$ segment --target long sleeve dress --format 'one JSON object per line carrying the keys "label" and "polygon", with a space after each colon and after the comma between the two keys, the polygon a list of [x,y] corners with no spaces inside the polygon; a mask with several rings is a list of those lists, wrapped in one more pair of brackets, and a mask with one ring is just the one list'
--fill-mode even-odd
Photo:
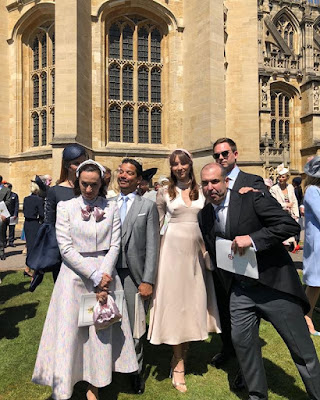
{"label": "long sleeve dress", "polygon": [[157,203],[160,219],[160,226],[167,218],[167,228],[162,238],[161,243],[158,273],[150,314],[150,320],[148,336],[152,344],[159,344],[163,343],[174,345],[191,341],[205,340],[208,336],[208,331],[220,332],[220,324],[212,275],[211,271],[206,270],[203,255],[205,247],[197,219],[198,212],[203,208],[205,199],[201,191],[198,200],[192,201],[189,208],[183,201],[180,188],[177,188],[177,197],[172,201],[166,189],[161,189],[157,196]]}
{"label": "long sleeve dress", "polygon": [[95,271],[102,271],[112,276],[113,280],[109,286],[111,291],[123,289],[115,268],[120,246],[120,220],[116,203],[110,202],[104,198],[98,197],[94,205],[104,210],[105,214],[103,219],[97,223],[92,214],[89,220],[83,220],[81,210],[87,205],[81,196],[65,202],[60,202],[57,207],[57,215],[56,230],[58,242],[63,261],[59,275],[54,287],[42,335],[32,380],[36,383],[51,386],[53,390],[53,399],[69,399],[72,395],[74,385],[79,381],[86,381],[97,387],[104,387],[112,381],[112,371],[127,373],[135,371],[138,367],[125,304],[123,308],[123,316],[121,324],[117,323],[106,329],[97,331],[93,325],[88,327],[78,327],[78,318],[81,294],[94,292],[93,282],[90,278]]}
{"label": "long sleeve dress", "polygon": [[307,188],[304,199],[305,213],[305,236],[303,254],[303,280],[308,286],[315,287],[320,287],[320,187],[312,185]]}

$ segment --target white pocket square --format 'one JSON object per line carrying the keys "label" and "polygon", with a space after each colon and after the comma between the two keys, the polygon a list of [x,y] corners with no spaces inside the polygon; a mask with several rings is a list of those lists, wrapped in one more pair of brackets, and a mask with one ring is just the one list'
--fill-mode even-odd
{"label": "white pocket square", "polygon": [[142,214],[138,214],[138,216],[143,216],[147,214],[145,213],[140,213]]}

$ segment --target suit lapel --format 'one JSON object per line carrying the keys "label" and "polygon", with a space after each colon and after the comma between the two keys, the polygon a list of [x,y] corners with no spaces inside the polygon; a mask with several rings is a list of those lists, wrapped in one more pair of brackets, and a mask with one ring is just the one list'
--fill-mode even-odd
{"label": "suit lapel", "polygon": [[136,219],[140,211],[143,204],[143,202],[141,196],[137,195],[136,195],[132,205],[130,208],[129,212],[127,214],[122,227],[122,236],[123,244],[125,245],[130,236]]}
{"label": "suit lapel", "polygon": [[242,200],[243,196],[233,189],[231,190],[230,191],[230,199],[228,209],[226,225],[226,238],[231,238],[229,239],[233,240],[237,233],[237,229],[241,212]]}

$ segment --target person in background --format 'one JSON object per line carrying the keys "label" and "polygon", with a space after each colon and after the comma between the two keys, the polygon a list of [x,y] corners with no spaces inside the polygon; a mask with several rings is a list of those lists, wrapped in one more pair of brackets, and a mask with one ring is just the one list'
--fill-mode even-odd
{"label": "person in background", "polygon": [[[158,265],[159,241],[159,217],[156,205],[154,202],[138,195],[137,190],[142,178],[142,167],[140,163],[133,159],[125,158],[119,168],[118,175],[118,183],[121,192],[116,199],[120,213],[121,225],[121,250],[116,267],[124,289],[125,297],[128,310],[131,329],[134,333],[135,320],[136,294],[139,293],[146,313],[149,307],[149,300],[153,292],[153,286],[155,282]],[[142,394],[145,389],[145,383],[143,375],[143,346],[145,339],[145,334],[139,338],[134,338],[137,359],[139,367],[137,373],[132,375],[132,386],[136,394]]]}
{"label": "person in background", "polygon": [[[47,196],[45,204],[45,217],[44,222],[50,224],[55,225],[56,221],[56,216],[57,204],[61,201],[66,201],[72,199],[74,196],[74,183],[76,179],[76,170],[81,163],[87,159],[87,154],[85,148],[77,143],[73,143],[66,146],[63,151],[62,155],[62,159],[60,177],[55,186],[49,188],[47,192]],[[59,275],[60,266],[56,266],[52,274],[53,274],[54,283]]]}
{"label": "person in background", "polygon": [[[294,177],[292,181],[292,186],[293,184],[295,194],[298,202],[299,214],[299,223],[302,229],[303,225],[303,221],[302,218],[304,215],[303,195],[303,192],[301,187],[302,179],[301,177]],[[296,238],[296,241],[298,245],[299,249],[300,249],[299,243],[300,241],[300,231]]]}
{"label": "person in background", "polygon": [[268,191],[270,191],[270,189],[273,185],[273,183],[272,179],[268,178],[265,178],[264,181],[265,186],[267,187]]}
{"label": "person in background", "polygon": [[110,183],[111,177],[112,172],[111,169],[106,166],[103,167],[105,168],[104,181],[106,186],[105,187],[106,194]]}
{"label": "person in background", "polygon": [[163,187],[168,187],[169,183],[169,178],[167,177],[162,175],[161,177],[160,175],[158,182],[160,186],[160,188]]}
{"label": "person in background", "polygon": [[[299,222],[299,211],[297,198],[296,198],[293,185],[289,184],[288,181],[290,176],[289,169],[284,167],[284,164],[280,164],[277,168],[278,177],[277,180],[277,184],[273,186],[270,190],[271,195],[278,201],[284,210],[288,212],[293,219],[297,222]],[[290,237],[282,243],[289,251],[293,245],[292,253],[297,252],[300,248],[296,241],[296,237]]]}
{"label": "person in background", "polygon": [[[24,223],[24,230],[26,239],[27,253],[32,250],[37,233],[44,218],[44,201],[43,194],[37,183],[32,179],[30,188],[31,194],[24,198],[23,205],[23,212],[25,220]],[[24,270],[24,275],[29,277],[33,277],[31,270],[27,265]]]}
{"label": "person in background", "polygon": [[311,306],[309,313],[305,317],[309,330],[310,334],[316,336],[320,336],[320,332],[315,329],[312,319],[313,311],[319,297],[320,291],[320,205],[320,156],[315,157],[304,166],[304,171],[307,175],[305,182],[306,189],[304,198],[305,214],[305,236],[303,252],[303,280],[307,286],[306,289],[306,294]]}
{"label": "person in background", "polygon": [[[6,258],[4,250],[5,249],[6,241],[6,232],[7,220],[6,216],[2,215],[0,211],[0,260],[5,260]],[[2,200],[8,209],[10,202],[10,189],[4,186],[2,177],[0,174],[0,203]]]}
{"label": "person in background", "polygon": [[154,190],[157,192],[161,187],[160,183],[158,182],[154,182]]}
{"label": "person in background", "polygon": [[12,184],[7,182],[7,186],[10,191],[11,191],[10,198],[10,203],[8,209],[10,213],[11,218],[13,218],[15,223],[11,225],[9,221],[9,234],[7,242],[8,243],[7,245],[11,247],[15,247],[16,245],[14,244],[15,236],[15,227],[18,220],[19,206],[19,199],[18,194],[12,191]]}
{"label": "person in background", "polygon": [[144,170],[142,175],[142,179],[139,185],[139,187],[138,191],[139,195],[149,199],[155,202],[157,193],[155,190],[150,189],[150,182],[152,178],[157,171],[157,168],[149,168],[151,169]]}
{"label": "person in background", "polygon": [[108,300],[109,293],[123,289],[115,268],[120,248],[121,233],[119,213],[116,202],[110,202],[105,198],[103,174],[105,169],[98,163],[92,160],[86,160],[76,168],[77,179],[73,182],[75,197],[68,201],[60,201],[57,206],[56,233],[62,259],[61,269],[54,287],[40,343],[32,379],[34,383],[52,386],[53,393],[52,397],[59,400],[71,398],[74,385],[79,381],[86,381],[88,384],[86,396],[88,400],[95,400],[99,398],[98,388],[108,385],[112,382],[112,371],[130,373],[138,369],[125,302],[123,306],[121,323],[115,323],[107,328],[99,330],[93,325],[78,327],[78,320],[81,296],[86,294],[96,293],[96,300],[103,304]]}
{"label": "person in background", "polygon": [[118,183],[118,174],[119,168],[117,169],[111,173],[111,175],[110,179],[106,196],[107,199],[114,199],[119,195],[120,191]]}

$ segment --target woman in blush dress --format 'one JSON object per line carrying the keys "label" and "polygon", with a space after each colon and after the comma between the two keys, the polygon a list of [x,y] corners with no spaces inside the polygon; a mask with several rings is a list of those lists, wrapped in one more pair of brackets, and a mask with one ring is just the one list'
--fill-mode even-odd
{"label": "woman in blush dress", "polygon": [[107,300],[108,291],[122,290],[121,282],[116,272],[115,266],[120,248],[120,219],[116,203],[108,201],[104,195],[103,167],[92,160],[87,160],[78,166],[75,187],[76,197],[68,201],[58,203],[57,210],[56,233],[63,262],[52,295],[40,343],[32,380],[37,384],[52,386],[54,399],[69,399],[72,395],[74,384],[80,381],[88,381],[87,400],[98,400],[98,388],[108,385],[112,379],[112,371],[132,374],[138,367],[125,302],[123,302],[122,321],[104,329],[96,331],[95,326],[78,327],[78,319],[81,295],[96,292],[97,300],[104,304]]}
{"label": "woman in blush dress", "polygon": [[[295,195],[294,188],[291,184],[288,183],[289,177],[290,176],[288,168],[285,168],[283,164],[282,164],[277,167],[278,179],[278,183],[270,188],[270,193],[280,204],[285,211],[287,211],[296,222],[299,222],[299,211],[297,199]],[[283,243],[288,250],[289,250],[293,247],[292,251],[293,253],[297,252],[300,248],[297,243],[295,237],[290,237]]]}
{"label": "woman in blush dress", "polygon": [[185,363],[189,342],[208,339],[208,331],[220,332],[212,273],[206,270],[204,259],[205,248],[197,218],[198,211],[203,208],[205,200],[201,190],[196,182],[193,170],[193,163],[191,155],[187,150],[177,149],[171,154],[170,159],[171,176],[169,186],[159,190],[157,196],[157,205],[159,212],[163,235],[161,244],[158,274],[153,297],[150,318],[148,337],[151,343],[156,345],[163,343],[173,345],[173,357],[171,363],[172,384],[179,392],[187,392],[185,380]]}
{"label": "woman in blush dress", "polygon": [[306,181],[305,182],[306,190],[304,198],[305,224],[305,236],[303,254],[303,279],[306,285],[306,294],[310,303],[311,308],[309,313],[305,317],[309,330],[310,334],[316,336],[320,336],[320,332],[316,331],[312,319],[313,311],[319,297],[320,291],[320,207],[320,155],[310,160],[306,165],[304,170],[307,175]]}

